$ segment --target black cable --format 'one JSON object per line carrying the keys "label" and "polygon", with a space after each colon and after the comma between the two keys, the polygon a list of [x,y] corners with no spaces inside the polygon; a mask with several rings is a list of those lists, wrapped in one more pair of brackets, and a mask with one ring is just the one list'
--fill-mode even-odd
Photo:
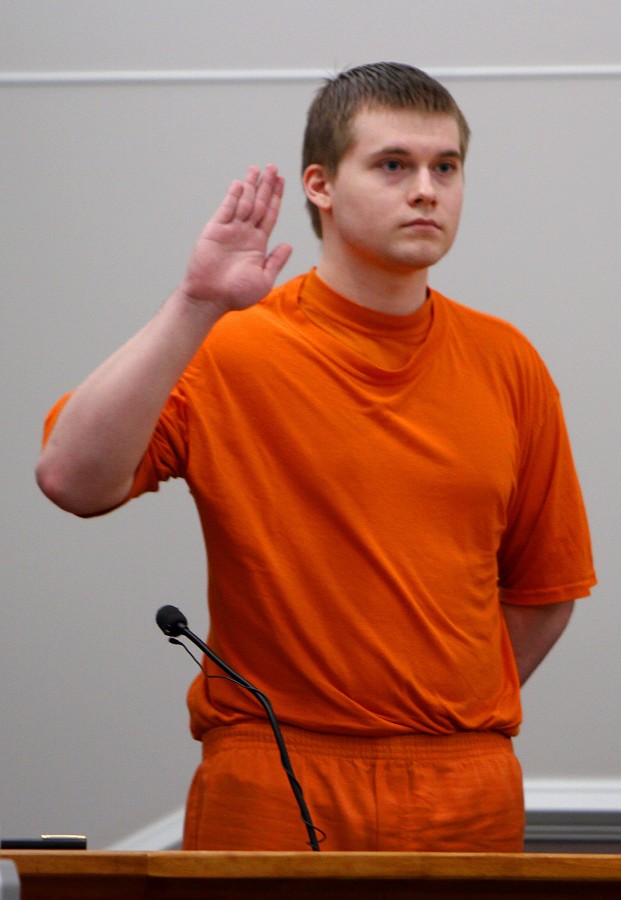
{"label": "black cable", "polygon": [[[181,621],[177,621],[174,625],[174,634],[182,634],[198,647],[202,652],[225,672],[229,680],[248,691],[260,702],[264,709],[273,732],[279,751],[282,766],[288,779],[309,837],[308,845],[315,851],[320,851],[319,845],[326,837],[325,832],[313,824],[311,816],[306,804],[301,786],[295,775],[281,730],[270,701],[266,695],[231,668],[222,660]],[[210,676],[185,645],[174,637],[169,637],[169,643],[181,645],[197,663],[207,678],[220,676]],[[166,634],[171,634],[171,629],[167,630],[158,619],[158,624]]]}

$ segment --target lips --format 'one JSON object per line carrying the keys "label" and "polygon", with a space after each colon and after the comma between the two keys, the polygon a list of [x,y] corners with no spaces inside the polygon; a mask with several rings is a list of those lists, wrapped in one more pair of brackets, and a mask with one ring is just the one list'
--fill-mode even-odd
{"label": "lips", "polygon": [[420,217],[406,223],[405,227],[417,227],[435,229],[439,229],[440,227],[437,222],[433,219]]}

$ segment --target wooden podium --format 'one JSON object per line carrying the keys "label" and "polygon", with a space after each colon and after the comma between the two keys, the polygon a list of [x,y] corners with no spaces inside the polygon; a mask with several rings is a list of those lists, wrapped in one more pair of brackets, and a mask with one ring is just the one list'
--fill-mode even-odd
{"label": "wooden podium", "polygon": [[322,852],[318,853],[178,852],[4,851],[0,856],[15,860],[21,879],[21,900],[196,900],[269,900],[337,900],[391,900],[395,898],[424,898],[434,900],[505,898],[525,900],[583,898],[621,898],[621,855],[360,853]]}

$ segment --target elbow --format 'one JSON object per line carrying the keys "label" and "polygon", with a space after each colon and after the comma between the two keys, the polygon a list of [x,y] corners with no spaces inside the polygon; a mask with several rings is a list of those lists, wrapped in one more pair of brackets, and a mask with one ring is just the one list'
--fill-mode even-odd
{"label": "elbow", "polygon": [[59,478],[55,476],[52,465],[51,467],[42,453],[35,468],[35,479],[39,488],[47,498],[57,505],[61,506],[63,493]]}
{"label": "elbow", "polygon": [[38,487],[49,500],[61,509],[79,517],[86,518],[102,514],[121,504],[126,498],[128,491],[124,492],[120,497],[116,491],[113,496],[110,492],[96,491],[94,482],[70,478],[62,467],[55,464],[42,454],[35,468],[35,477]]}
{"label": "elbow", "polygon": [[62,474],[57,468],[42,456],[37,463],[35,470],[35,477],[38,487],[49,500],[61,509],[79,516],[85,515],[78,500],[74,495]]}

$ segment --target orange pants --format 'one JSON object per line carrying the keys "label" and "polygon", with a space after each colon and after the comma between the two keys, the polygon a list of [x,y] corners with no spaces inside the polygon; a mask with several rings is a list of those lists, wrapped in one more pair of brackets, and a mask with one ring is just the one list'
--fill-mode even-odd
{"label": "orange pants", "polygon": [[[385,738],[366,738],[323,735],[283,726],[282,730],[297,780],[301,785],[314,825],[326,832],[322,850],[457,852],[519,852],[523,849],[524,811],[521,769],[510,739],[498,733],[461,733],[444,736],[413,735]],[[270,725],[255,724],[216,728],[203,738],[203,758],[190,789],[186,812],[184,850],[261,850],[298,851],[309,849],[307,832],[279,756]]]}

